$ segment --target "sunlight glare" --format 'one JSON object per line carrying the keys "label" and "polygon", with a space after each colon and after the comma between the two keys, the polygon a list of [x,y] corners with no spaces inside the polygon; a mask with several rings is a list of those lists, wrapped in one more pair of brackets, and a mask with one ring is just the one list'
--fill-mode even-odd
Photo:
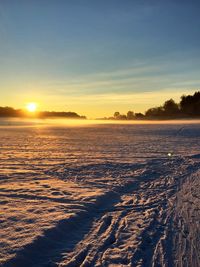
{"label": "sunlight glare", "polygon": [[29,112],[35,112],[37,108],[37,104],[35,103],[28,103],[26,107]]}

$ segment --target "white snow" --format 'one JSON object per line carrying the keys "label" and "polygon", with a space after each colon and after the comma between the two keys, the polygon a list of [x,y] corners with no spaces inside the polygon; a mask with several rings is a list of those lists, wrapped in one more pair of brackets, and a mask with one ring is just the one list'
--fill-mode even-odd
{"label": "white snow", "polygon": [[83,267],[118,266],[161,266],[200,267],[200,124],[174,124],[115,124],[84,125],[78,126],[57,125],[11,126],[0,126],[0,266],[7,267],[48,267],[79,266]]}

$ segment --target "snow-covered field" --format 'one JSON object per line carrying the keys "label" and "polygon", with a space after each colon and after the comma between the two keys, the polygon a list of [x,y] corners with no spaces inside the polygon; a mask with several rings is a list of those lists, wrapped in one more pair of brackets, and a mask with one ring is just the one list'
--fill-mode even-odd
{"label": "snow-covered field", "polygon": [[31,127],[19,126],[0,126],[0,266],[19,267],[60,267],[133,266],[200,267],[200,124],[180,124],[113,125],[51,126],[40,125]]}

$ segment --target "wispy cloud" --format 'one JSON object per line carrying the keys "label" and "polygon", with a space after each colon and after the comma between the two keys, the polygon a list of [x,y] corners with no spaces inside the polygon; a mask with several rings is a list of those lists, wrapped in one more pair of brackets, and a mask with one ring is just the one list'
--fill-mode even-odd
{"label": "wispy cloud", "polygon": [[[174,98],[176,100],[180,99],[180,98],[183,94],[187,94],[192,93],[195,91],[190,89],[182,91],[183,90],[179,89],[175,93],[173,88],[169,88],[171,89],[164,89],[161,94],[159,91],[153,92],[123,93],[114,94],[116,93],[98,94],[93,95],[75,96],[68,96],[67,99],[71,101],[70,102],[71,104],[80,103],[80,101],[86,102],[93,105],[94,103],[103,104],[103,103],[108,104],[114,104],[112,103],[119,104],[139,104],[141,105],[145,103],[146,104],[152,104],[152,102],[157,102],[157,99],[164,100],[166,100],[170,98]],[[162,104],[162,102],[159,103]]]}
{"label": "wispy cloud", "polygon": [[94,95],[105,94],[116,94],[120,95],[125,93],[125,94],[145,92],[154,92],[159,91],[159,93],[167,89],[172,91],[173,90],[186,90],[187,88],[191,89],[200,86],[200,80],[196,79],[192,79],[180,71],[180,72],[173,73],[173,71],[166,71],[167,66],[166,64],[158,65],[151,65],[139,64],[136,66],[125,69],[119,69],[114,71],[106,72],[102,72],[91,75],[86,75],[61,81],[57,80],[48,81],[47,83],[41,84],[50,94],[56,94],[72,96]]}

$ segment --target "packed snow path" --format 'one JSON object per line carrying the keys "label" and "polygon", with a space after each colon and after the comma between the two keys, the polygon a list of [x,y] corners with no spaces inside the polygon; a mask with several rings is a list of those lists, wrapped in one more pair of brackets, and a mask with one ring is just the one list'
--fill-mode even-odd
{"label": "packed snow path", "polygon": [[32,267],[79,266],[83,267],[90,266],[189,266],[196,267],[200,266],[200,190],[200,156],[199,152],[200,142],[200,126],[196,125],[161,125],[114,125],[102,126],[63,128],[59,127],[7,128],[0,128],[1,144],[0,203],[1,207],[0,220],[0,266]]}

